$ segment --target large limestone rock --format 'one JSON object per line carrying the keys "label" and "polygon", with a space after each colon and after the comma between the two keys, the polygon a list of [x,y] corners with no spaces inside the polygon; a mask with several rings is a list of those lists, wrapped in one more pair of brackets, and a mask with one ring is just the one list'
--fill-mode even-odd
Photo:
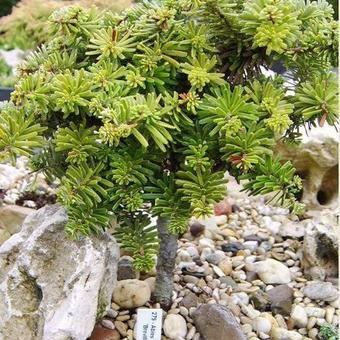
{"label": "large limestone rock", "polygon": [[301,144],[297,146],[278,145],[277,150],[283,159],[291,160],[296,168],[298,173],[303,180],[303,192],[301,200],[306,206],[308,210],[318,210],[326,208],[332,209],[337,207],[338,187],[338,148],[339,136],[335,128],[328,125],[321,127],[314,128],[306,134],[303,135],[303,140]]}
{"label": "large limestone rock", "polygon": [[308,277],[315,280],[323,280],[326,278],[338,278],[338,233],[336,224],[330,224],[326,225],[312,221],[310,221],[307,225],[305,232],[303,246],[303,254],[301,263],[304,270],[304,274]]}
{"label": "large limestone rock", "polygon": [[35,211],[35,210],[29,208],[16,205],[9,205],[5,206],[0,206],[0,245],[12,235],[20,231],[22,224],[24,220],[27,216]]}
{"label": "large limestone rock", "polygon": [[105,312],[110,303],[113,289],[116,283],[116,272],[119,253],[116,242],[108,235],[104,234],[97,238],[85,238],[79,241],[72,241],[64,234],[64,227],[66,220],[66,214],[59,205],[45,207],[27,217],[20,232],[14,235],[0,247],[0,340],[16,339],[27,340],[83,340],[89,337],[95,324],[96,317]]}

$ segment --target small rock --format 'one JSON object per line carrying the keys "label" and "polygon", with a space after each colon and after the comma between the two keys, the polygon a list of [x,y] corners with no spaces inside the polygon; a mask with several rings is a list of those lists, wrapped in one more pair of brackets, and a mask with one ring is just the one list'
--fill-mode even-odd
{"label": "small rock", "polygon": [[163,327],[164,333],[168,338],[172,339],[183,338],[186,336],[187,332],[187,328],[185,319],[180,315],[178,314],[168,314],[165,319],[164,322]]}
{"label": "small rock", "polygon": [[150,299],[151,293],[149,286],[146,282],[134,279],[129,279],[127,280],[118,281],[117,285],[113,293],[113,301],[123,308],[134,308],[142,306]]}
{"label": "small rock", "polygon": [[240,211],[240,207],[238,205],[234,204],[230,207],[232,207],[232,212],[235,213]]}
{"label": "small rock", "polygon": [[127,335],[128,325],[121,321],[115,321],[114,324],[119,333],[124,337],[128,336]]}
{"label": "small rock", "polygon": [[267,310],[270,305],[269,301],[269,297],[267,293],[266,293],[261,290],[259,290],[257,291],[251,295],[250,299],[252,302],[255,308],[260,311],[264,311]]}
{"label": "small rock", "polygon": [[240,326],[233,314],[227,307],[221,305],[215,304],[207,304],[199,306],[193,314],[193,318],[195,325],[203,340],[227,340],[245,340],[247,339]]}
{"label": "small rock", "polygon": [[307,314],[305,310],[302,306],[298,305],[295,305],[292,310],[291,314],[291,318],[293,319],[295,323],[298,328],[302,328],[306,327],[308,322],[308,318]]}
{"label": "small rock", "polygon": [[204,233],[205,228],[206,227],[202,224],[198,222],[195,222],[190,225],[190,233],[193,235],[191,236],[197,237]]}
{"label": "small rock", "polygon": [[222,276],[224,277],[220,277],[219,280],[221,283],[222,284],[226,284],[228,288],[229,286],[234,289],[237,287],[237,283],[234,280],[234,279],[229,276]]}
{"label": "small rock", "polygon": [[256,272],[252,271],[247,271],[246,276],[246,281],[250,282],[254,281],[258,279],[258,276]]}
{"label": "small rock", "polygon": [[302,222],[292,222],[294,221],[291,222],[282,224],[279,231],[281,236],[289,238],[301,238],[304,236],[305,232],[305,224]]}
{"label": "small rock", "polygon": [[300,340],[303,338],[302,335],[294,331],[290,331],[286,329],[282,328],[273,328],[271,334],[271,339],[274,340]]}
{"label": "small rock", "polygon": [[336,300],[338,296],[338,292],[336,288],[329,282],[313,281],[313,282],[306,286],[302,291],[305,296],[313,300],[332,301]]}
{"label": "small rock", "polygon": [[186,250],[192,258],[196,257],[200,256],[199,255],[198,251],[196,247],[191,247],[193,246],[186,248]]}
{"label": "small rock", "polygon": [[205,248],[215,249],[214,241],[208,238],[201,238],[199,241],[199,245],[202,249]]}
{"label": "small rock", "polygon": [[229,202],[228,202],[227,199],[224,200],[214,205],[214,213],[216,216],[225,215],[229,216],[232,212],[232,208]]}
{"label": "small rock", "polygon": [[258,242],[256,241],[247,241],[243,243],[243,247],[244,245],[245,249],[249,249],[252,253],[253,252],[258,248]]}
{"label": "small rock", "polygon": [[216,252],[212,254],[206,256],[206,261],[212,264],[217,265],[222,261],[225,257],[224,253],[221,254],[221,253]]}
{"label": "small rock", "polygon": [[257,317],[254,322],[255,328],[258,333],[262,332],[266,334],[269,334],[272,327],[272,326],[271,322],[267,319],[263,317]]}
{"label": "small rock", "polygon": [[247,235],[249,236],[245,236],[244,239],[246,241],[256,241],[259,245],[262,241],[262,240],[259,236],[255,235]]}
{"label": "small rock", "polygon": [[308,317],[323,318],[325,317],[326,311],[324,309],[316,307],[312,307],[309,306],[305,307],[305,309],[306,312]]}
{"label": "small rock", "polygon": [[136,279],[137,277],[136,271],[135,270],[133,266],[133,260],[131,257],[127,256],[123,256],[119,261],[118,263],[117,280],[119,281],[129,279]]}
{"label": "small rock", "polygon": [[253,266],[254,271],[258,274],[262,281],[268,284],[285,284],[291,282],[291,276],[290,271],[287,266],[273,259],[266,259],[266,260],[254,263]]}
{"label": "small rock", "polygon": [[213,266],[213,270],[216,274],[218,277],[222,277],[225,276],[224,272],[218,267],[214,265]]}
{"label": "small rock", "polygon": [[248,294],[247,294],[244,292],[241,292],[237,293],[232,294],[232,297],[236,299],[235,301],[234,299],[235,303],[236,304],[237,304],[241,303],[247,305],[249,304],[249,298]]}
{"label": "small rock", "polygon": [[293,299],[293,289],[291,288],[287,285],[280,285],[267,291],[268,296],[270,301],[271,309],[275,314],[286,315],[290,315],[292,307]]}
{"label": "small rock", "polygon": [[199,278],[195,276],[191,275],[183,275],[183,281],[187,283],[193,283],[194,285],[198,283],[197,282],[199,281]]}
{"label": "small rock", "polygon": [[263,219],[263,221],[267,229],[274,235],[278,234],[280,229],[281,223],[276,221],[274,221],[268,216],[264,216]]}
{"label": "small rock", "polygon": [[268,241],[263,241],[260,245],[260,247],[264,249],[266,252],[271,250],[272,248],[272,244]]}
{"label": "small rock", "polygon": [[221,261],[218,265],[218,266],[226,276],[230,275],[233,270],[232,263],[232,262],[229,258],[225,258],[225,259]]}
{"label": "small rock", "polygon": [[195,293],[189,292],[188,292],[181,301],[180,304],[182,306],[188,309],[188,310],[193,307],[197,307],[198,303],[198,298]]}
{"label": "small rock", "polygon": [[221,248],[224,252],[233,252],[231,253],[235,254],[240,250],[241,250],[245,249],[242,243],[238,242],[233,242],[231,243],[227,243],[222,245]]}
{"label": "small rock", "polygon": [[99,326],[95,326],[95,327],[90,337],[90,340],[120,340],[121,337],[119,332],[115,329],[114,330],[108,329],[103,328]]}
{"label": "small rock", "polygon": [[115,329],[114,323],[110,320],[105,319],[101,321],[101,323],[103,327],[108,329],[113,330]]}

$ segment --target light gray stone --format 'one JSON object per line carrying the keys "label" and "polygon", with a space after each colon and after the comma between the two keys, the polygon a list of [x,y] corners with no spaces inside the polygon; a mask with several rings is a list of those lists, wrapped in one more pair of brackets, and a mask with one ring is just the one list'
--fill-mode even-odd
{"label": "light gray stone", "polygon": [[47,206],[28,216],[24,223],[21,231],[10,238],[0,247],[0,339],[25,339],[37,339],[48,340],[85,339],[90,336],[95,324],[96,318],[103,315],[109,307],[113,290],[116,283],[116,274],[119,249],[113,238],[107,234],[103,234],[95,238],[84,238],[78,241],[71,240],[65,235],[64,228],[67,218],[64,210],[59,205]]}
{"label": "light gray stone", "polygon": [[328,282],[315,281],[313,282],[312,282],[303,289],[303,294],[307,297],[313,300],[332,301],[336,300],[338,296],[338,290],[334,287],[332,283]]}

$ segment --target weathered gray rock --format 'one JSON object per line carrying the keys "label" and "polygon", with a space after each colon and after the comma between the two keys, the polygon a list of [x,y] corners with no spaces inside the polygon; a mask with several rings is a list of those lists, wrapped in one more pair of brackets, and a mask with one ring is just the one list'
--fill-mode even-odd
{"label": "weathered gray rock", "polygon": [[293,146],[286,144],[278,145],[277,150],[283,159],[292,160],[298,172],[303,179],[303,192],[301,201],[306,204],[308,210],[320,210],[326,207],[331,208],[336,208],[338,203],[337,201],[338,195],[338,145],[339,137],[335,128],[326,124],[324,127],[313,128],[308,134],[304,134],[302,143],[297,146]]}
{"label": "weathered gray rock", "polygon": [[324,280],[325,277],[338,277],[338,234],[336,225],[326,225],[315,223],[311,221],[306,227],[303,245],[303,255],[301,263],[305,275],[314,280]]}
{"label": "weathered gray rock", "polygon": [[12,235],[20,231],[22,224],[24,220],[27,216],[35,211],[35,210],[25,207],[14,205],[6,205],[0,207],[0,234],[4,235],[6,233],[7,237],[0,239],[0,244],[1,244]]}
{"label": "weathered gray rock", "polygon": [[204,304],[197,308],[193,314],[193,318],[195,325],[201,336],[203,340],[212,340],[210,339],[219,340],[246,340],[246,337],[239,325],[232,312],[226,307],[221,305],[215,304]]}
{"label": "weathered gray rock", "polygon": [[116,283],[116,274],[119,251],[116,242],[106,233],[97,238],[85,238],[78,241],[72,241],[65,235],[64,228],[67,218],[64,210],[58,205],[44,207],[27,217],[20,232],[14,235],[0,247],[0,339],[37,339],[48,340],[85,339],[90,336],[95,324],[96,317],[106,311],[111,301],[112,292]]}

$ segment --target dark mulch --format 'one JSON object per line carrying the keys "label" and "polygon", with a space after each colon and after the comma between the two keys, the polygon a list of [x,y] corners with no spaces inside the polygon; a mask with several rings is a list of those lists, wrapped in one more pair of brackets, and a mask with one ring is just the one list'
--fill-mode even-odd
{"label": "dark mulch", "polygon": [[[35,202],[36,204],[36,209],[39,209],[47,204],[52,204],[56,203],[56,196],[55,194],[43,193],[45,194],[40,194],[33,192],[28,191],[23,193],[22,194],[15,202],[18,205],[23,206],[24,202],[25,201],[30,200]],[[0,193],[0,198],[1,196],[1,191]]]}

